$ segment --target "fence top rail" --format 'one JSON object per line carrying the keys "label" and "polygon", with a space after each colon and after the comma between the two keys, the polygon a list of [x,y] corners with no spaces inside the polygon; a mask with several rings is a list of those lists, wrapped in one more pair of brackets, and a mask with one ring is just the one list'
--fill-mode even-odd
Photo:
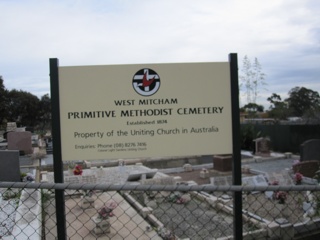
{"label": "fence top rail", "polygon": [[122,185],[104,184],[88,184],[54,183],[36,183],[14,182],[0,182],[0,188],[16,188],[39,189],[66,190],[92,190],[115,191],[180,191],[184,192],[191,191],[197,191],[212,192],[214,191],[221,192],[229,191],[233,192],[268,191],[320,191],[320,185],[301,185],[285,186],[281,185],[273,186],[275,185],[267,186],[238,186],[234,185],[230,186],[199,185],[188,186],[186,185],[138,185],[126,184]]}

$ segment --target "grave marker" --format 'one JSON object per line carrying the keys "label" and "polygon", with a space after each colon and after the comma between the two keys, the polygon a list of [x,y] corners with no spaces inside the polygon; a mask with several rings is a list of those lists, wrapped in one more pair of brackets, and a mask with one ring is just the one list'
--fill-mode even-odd
{"label": "grave marker", "polygon": [[277,181],[279,185],[284,185],[286,186],[295,185],[293,180],[292,178],[287,171],[282,171],[280,172],[266,173],[266,178],[267,178],[269,183],[271,184]]}
{"label": "grave marker", "polygon": [[32,149],[31,135],[32,136],[31,132],[10,132],[7,134],[8,150],[18,150],[23,154],[32,154],[33,150]]}
{"label": "grave marker", "polygon": [[0,181],[15,182],[19,182],[21,181],[20,174],[19,152],[19,151],[14,150],[16,151],[4,150],[5,151],[0,150]]}
{"label": "grave marker", "polygon": [[271,144],[270,140],[266,138],[259,138],[254,140],[255,142],[255,155],[266,157],[270,156],[270,152]]}
{"label": "grave marker", "polygon": [[214,177],[210,178],[210,182],[212,185],[219,186],[231,186],[232,184],[232,177],[230,176],[222,176],[218,177]]}
{"label": "grave marker", "polygon": [[303,161],[312,160],[316,160],[320,161],[320,139],[313,139],[306,141],[300,145],[300,160]]}
{"label": "grave marker", "polygon": [[264,176],[264,175],[261,174],[259,175],[247,177],[243,177],[242,180],[242,184],[245,186],[267,186],[269,185]]}

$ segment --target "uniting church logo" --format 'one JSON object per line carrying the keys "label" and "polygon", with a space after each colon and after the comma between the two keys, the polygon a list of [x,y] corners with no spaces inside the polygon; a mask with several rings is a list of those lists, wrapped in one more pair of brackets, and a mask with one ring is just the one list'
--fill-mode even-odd
{"label": "uniting church logo", "polygon": [[144,68],[145,69],[141,69],[138,71],[136,73],[133,77],[133,81],[132,82],[134,90],[139,94],[143,96],[150,96],[154,94],[159,90],[160,86],[160,78],[158,74],[153,70],[152,69]]}

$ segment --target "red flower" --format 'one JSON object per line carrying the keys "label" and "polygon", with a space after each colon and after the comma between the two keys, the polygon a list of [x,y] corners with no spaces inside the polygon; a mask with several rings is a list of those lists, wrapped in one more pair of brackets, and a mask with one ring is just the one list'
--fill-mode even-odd
{"label": "red flower", "polygon": [[271,182],[269,185],[279,185],[279,183],[276,179],[275,181]]}
{"label": "red flower", "polygon": [[80,165],[76,165],[73,171],[74,175],[82,175],[82,173],[83,171],[81,166]]}
{"label": "red flower", "polygon": [[280,204],[284,204],[286,199],[287,199],[287,192],[282,191],[278,191],[274,193],[274,197]]}
{"label": "red flower", "polygon": [[301,184],[301,183],[303,176],[301,173],[297,172],[295,175],[294,179],[295,179],[296,184]]}

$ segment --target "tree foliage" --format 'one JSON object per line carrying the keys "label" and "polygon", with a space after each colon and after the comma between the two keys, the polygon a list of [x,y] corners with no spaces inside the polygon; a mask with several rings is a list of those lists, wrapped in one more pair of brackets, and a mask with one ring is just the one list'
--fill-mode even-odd
{"label": "tree foliage", "polygon": [[43,129],[47,126],[50,125],[51,119],[51,100],[49,96],[49,94],[46,94],[42,96],[39,103],[39,123],[41,130],[45,130]]}
{"label": "tree foliage", "polygon": [[278,94],[274,93],[267,99],[271,104],[269,112],[269,116],[280,120],[284,120],[290,117],[304,117],[305,120],[311,119],[315,120],[316,119],[320,119],[320,98],[319,93],[310,89],[303,87],[294,87],[288,92],[289,97],[283,101]]}
{"label": "tree foliage", "polygon": [[308,112],[316,112],[319,110],[320,104],[320,98],[319,93],[310,89],[308,89],[304,87],[293,87],[289,92],[289,98],[286,99],[286,101],[290,110],[292,115],[294,116],[301,117]]}
{"label": "tree foliage", "polygon": [[8,121],[11,122],[17,122],[17,125],[33,126],[37,121],[38,120],[39,104],[39,99],[35,96],[28,92],[14,89],[8,92],[8,110],[7,108],[8,116]]}
{"label": "tree foliage", "polygon": [[286,120],[289,115],[289,110],[286,102],[281,99],[280,95],[274,93],[267,99],[271,104],[269,114],[269,116],[276,119],[277,120]]}
{"label": "tree foliage", "polygon": [[48,94],[44,95],[40,99],[36,96],[28,92],[14,89],[9,91],[10,90],[5,89],[4,82],[3,78],[0,75],[0,125],[4,125],[8,122],[16,122],[18,126],[24,126],[33,127],[41,129],[45,126],[50,127],[51,117],[51,100]]}
{"label": "tree foliage", "polygon": [[2,76],[0,76],[0,126],[6,118],[7,102],[6,95],[7,97],[7,90],[5,89]]}

